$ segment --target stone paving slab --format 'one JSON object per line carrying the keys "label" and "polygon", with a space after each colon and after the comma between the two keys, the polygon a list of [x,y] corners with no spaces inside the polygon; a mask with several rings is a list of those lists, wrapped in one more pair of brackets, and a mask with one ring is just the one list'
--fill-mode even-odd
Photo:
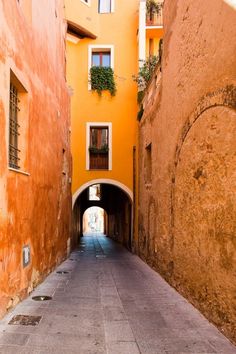
{"label": "stone paving slab", "polygon": [[[137,257],[131,254],[120,245],[103,236],[87,236],[82,239],[79,249],[71,253],[69,259],[64,262],[26,299],[0,321],[0,354],[149,354],[236,354],[236,348],[190,304],[158,275]],[[16,315],[36,315],[43,317],[37,326],[9,325],[10,318]],[[52,296],[52,301],[38,302],[33,301],[32,297],[38,295],[47,295]],[[62,270],[66,270],[69,274],[57,274]]]}

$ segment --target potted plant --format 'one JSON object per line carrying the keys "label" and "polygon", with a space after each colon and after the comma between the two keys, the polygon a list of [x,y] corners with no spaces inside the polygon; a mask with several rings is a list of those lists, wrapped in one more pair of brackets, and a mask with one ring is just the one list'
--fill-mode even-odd
{"label": "potted plant", "polygon": [[107,143],[106,145],[104,145],[99,148],[95,146],[90,146],[89,149],[90,152],[96,154],[107,154],[109,150]]}

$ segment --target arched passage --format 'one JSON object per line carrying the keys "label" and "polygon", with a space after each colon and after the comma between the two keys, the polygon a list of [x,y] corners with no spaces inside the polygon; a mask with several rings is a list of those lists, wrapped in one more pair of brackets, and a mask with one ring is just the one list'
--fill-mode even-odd
{"label": "arched passage", "polygon": [[107,215],[106,211],[102,208],[101,207],[93,206],[84,211],[82,223],[83,221],[83,229],[82,227],[83,236],[91,234],[102,235],[106,235],[107,233]]}
{"label": "arched passage", "polygon": [[107,215],[106,226],[106,235],[125,245],[129,249],[131,249],[132,241],[132,220],[133,196],[131,191],[125,186],[117,181],[111,180],[97,179],[89,182],[80,187],[73,196],[73,229],[72,246],[75,247],[78,243],[81,236],[83,236],[83,214],[88,208],[96,206],[104,209]]}

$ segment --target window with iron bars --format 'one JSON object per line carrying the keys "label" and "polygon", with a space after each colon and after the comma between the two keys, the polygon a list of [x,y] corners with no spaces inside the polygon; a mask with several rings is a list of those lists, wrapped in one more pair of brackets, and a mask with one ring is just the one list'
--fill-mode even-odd
{"label": "window with iron bars", "polygon": [[19,161],[20,163],[19,153],[20,153],[18,141],[20,124],[19,126],[18,121],[18,112],[20,111],[19,106],[20,101],[18,97],[18,91],[16,87],[11,83],[10,84],[10,95],[9,116],[9,166],[12,168],[18,169],[20,168]]}

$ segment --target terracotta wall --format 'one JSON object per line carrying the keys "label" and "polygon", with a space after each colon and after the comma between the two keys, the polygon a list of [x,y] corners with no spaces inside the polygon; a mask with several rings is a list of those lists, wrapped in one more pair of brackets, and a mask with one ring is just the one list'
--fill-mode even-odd
{"label": "terracotta wall", "polygon": [[157,270],[227,335],[236,342],[236,279],[236,125],[236,10],[223,0],[166,0],[164,10],[164,53],[161,72],[158,67],[144,99],[144,115],[140,123],[140,133],[139,234],[138,246],[140,255]]}
{"label": "terracotta wall", "polygon": [[[42,0],[38,1],[18,0],[0,0],[0,156],[0,316],[23,297],[55,267],[66,255],[69,249],[71,196],[69,179],[71,175],[70,168],[71,163],[69,137],[69,99],[65,79],[65,29],[63,0]],[[11,70],[24,88],[21,94],[20,131],[19,141],[21,172],[13,171],[8,169],[9,115],[9,95]],[[30,246],[30,261],[28,266],[23,267],[23,246]]]}

